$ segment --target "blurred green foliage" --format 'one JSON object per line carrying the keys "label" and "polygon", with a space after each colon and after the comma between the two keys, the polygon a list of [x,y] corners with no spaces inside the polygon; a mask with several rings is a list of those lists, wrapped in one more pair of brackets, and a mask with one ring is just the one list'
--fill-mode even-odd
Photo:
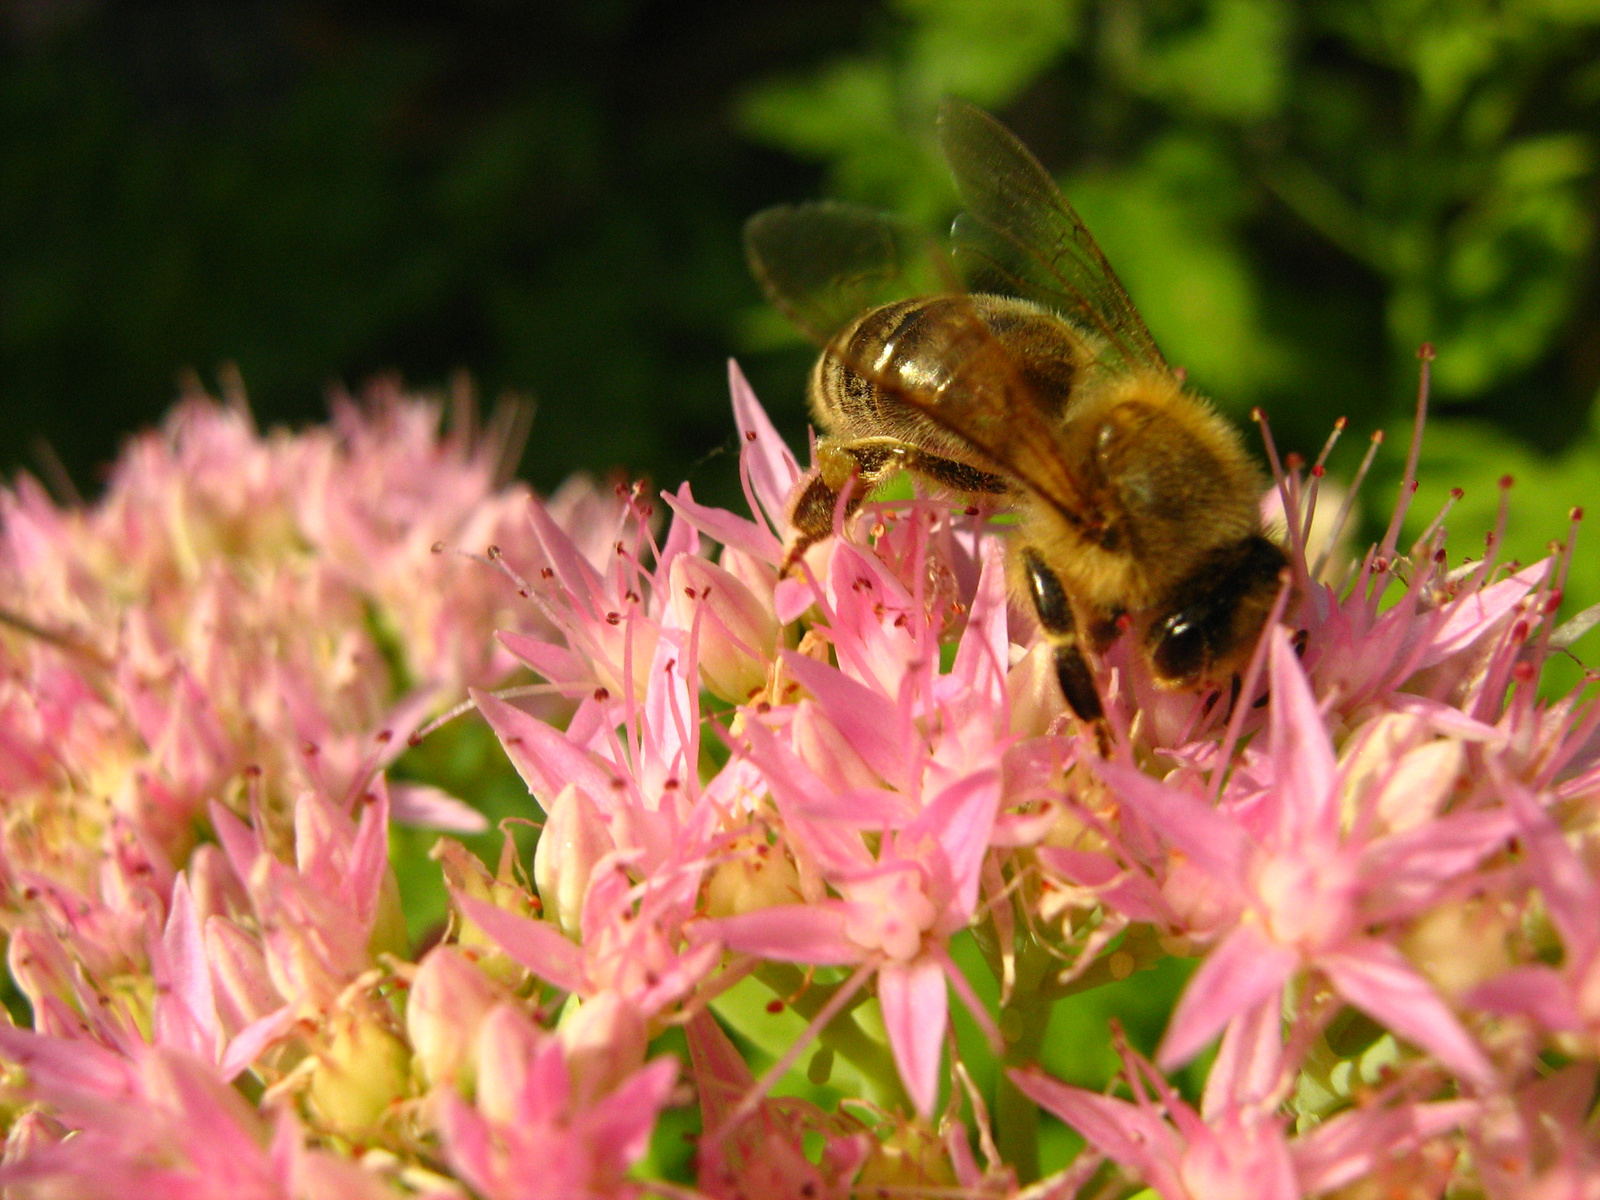
{"label": "blurred green foliage", "polygon": [[[1233,413],[1261,404],[1285,447],[1313,453],[1336,415],[1392,432],[1377,482],[1397,469],[1421,341],[1436,345],[1436,412],[1416,517],[1424,522],[1450,485],[1468,493],[1450,521],[1461,554],[1492,519],[1500,474],[1516,474],[1510,552],[1529,560],[1563,530],[1568,506],[1594,500],[1600,441],[1592,415],[1600,382],[1600,0],[773,0],[760,6],[620,0],[564,5],[475,0],[448,6],[252,0],[213,6],[177,0],[34,0],[4,9],[0,116],[0,467],[28,466],[34,438],[49,441],[84,488],[124,432],[154,420],[171,398],[174,371],[238,362],[263,421],[318,417],[325,386],[393,368],[428,386],[466,368],[487,392],[531,395],[540,407],[524,470],[543,487],[577,466],[691,479],[703,497],[736,501],[722,359],[737,352],[787,435],[802,437],[805,348],[761,302],[740,260],[739,223],[764,204],[830,194],[880,205],[937,230],[954,206],[930,133],[937,99],[953,91],[997,111],[1061,178],[1173,361]],[[1572,598],[1600,600],[1600,569],[1580,545]],[[1348,472],[1363,440],[1353,435],[1332,466]]]}

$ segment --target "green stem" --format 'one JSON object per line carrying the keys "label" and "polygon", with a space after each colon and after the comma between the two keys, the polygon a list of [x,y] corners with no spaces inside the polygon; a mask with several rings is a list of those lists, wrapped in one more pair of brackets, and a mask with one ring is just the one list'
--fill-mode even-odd
{"label": "green stem", "polygon": [[[823,1026],[818,1036],[819,1042],[858,1071],[876,1093],[869,1098],[886,1109],[898,1108],[907,1113],[912,1112],[912,1106],[901,1082],[896,1064],[887,1045],[863,1030],[854,1017],[848,1007]],[[792,964],[768,961],[756,967],[752,974],[809,1023],[834,996],[839,985],[811,982],[808,987],[803,971]]]}
{"label": "green stem", "polygon": [[1044,984],[1054,965],[1052,958],[1030,937],[1018,938],[1015,983],[1009,1002],[1001,1008],[999,1025],[1005,1043],[1001,1074],[996,1088],[994,1121],[996,1142],[1003,1161],[1015,1168],[1019,1182],[1025,1185],[1039,1178],[1038,1140],[1039,1112],[1036,1104],[1017,1088],[1006,1072],[1010,1069],[1038,1064],[1055,996]]}

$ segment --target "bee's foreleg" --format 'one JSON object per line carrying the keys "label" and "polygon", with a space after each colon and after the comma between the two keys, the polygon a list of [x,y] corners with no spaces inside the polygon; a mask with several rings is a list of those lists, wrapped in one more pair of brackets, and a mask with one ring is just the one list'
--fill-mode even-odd
{"label": "bee's foreleg", "polygon": [[936,484],[963,493],[1003,493],[1009,486],[998,476],[928,452],[892,437],[872,437],[843,441],[825,438],[817,444],[817,468],[805,481],[790,507],[789,522],[793,531],[783,567],[786,571],[810,546],[832,535],[841,492],[855,479],[855,487],[845,501],[844,516],[848,517],[883,480],[898,470],[908,470]]}
{"label": "bee's foreleg", "polygon": [[1095,722],[1103,719],[1104,711],[1089,665],[1082,652],[1072,607],[1057,575],[1031,547],[1023,547],[1020,557],[1027,588],[1040,624],[1051,642],[1058,681],[1065,699],[1079,719],[1086,722]]}

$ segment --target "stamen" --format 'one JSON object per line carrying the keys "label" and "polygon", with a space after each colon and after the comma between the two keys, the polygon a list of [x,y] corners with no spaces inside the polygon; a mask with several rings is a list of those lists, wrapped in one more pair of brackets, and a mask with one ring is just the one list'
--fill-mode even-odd
{"label": "stamen", "polygon": [[1396,507],[1381,545],[1383,554],[1392,558],[1396,551],[1400,529],[1417,489],[1417,474],[1422,438],[1426,420],[1431,382],[1431,363],[1436,355],[1432,343],[1423,343],[1418,352],[1420,363],[1418,393],[1412,435]]}

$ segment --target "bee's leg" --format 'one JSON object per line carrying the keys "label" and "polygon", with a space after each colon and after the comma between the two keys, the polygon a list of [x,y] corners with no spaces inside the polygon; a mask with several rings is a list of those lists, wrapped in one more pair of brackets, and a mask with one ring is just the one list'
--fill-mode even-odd
{"label": "bee's leg", "polygon": [[[882,476],[892,469],[895,449],[899,444],[889,439],[873,439],[869,442],[840,442],[825,438],[817,444],[817,466],[794,499],[789,512],[789,523],[793,531],[783,565],[785,573],[814,544],[832,536],[840,494],[854,477],[858,484],[845,501],[844,517],[851,515]],[[879,443],[890,441],[889,447]]]}
{"label": "bee's leg", "polygon": [[1096,722],[1103,718],[1104,710],[1090,670],[1081,648],[1072,607],[1057,575],[1031,547],[1023,547],[1020,558],[1029,594],[1042,627],[1051,642],[1058,681],[1065,699],[1079,719],[1086,722]]}
{"label": "bee's leg", "polygon": [[812,545],[832,535],[840,494],[854,477],[857,485],[846,501],[844,516],[849,516],[881,481],[898,469],[910,470],[934,483],[962,493],[1002,493],[1009,489],[1001,477],[929,453],[891,437],[873,437],[849,441],[821,440],[817,447],[817,468],[798,493],[790,509],[789,522],[794,532],[783,564],[786,572]]}

